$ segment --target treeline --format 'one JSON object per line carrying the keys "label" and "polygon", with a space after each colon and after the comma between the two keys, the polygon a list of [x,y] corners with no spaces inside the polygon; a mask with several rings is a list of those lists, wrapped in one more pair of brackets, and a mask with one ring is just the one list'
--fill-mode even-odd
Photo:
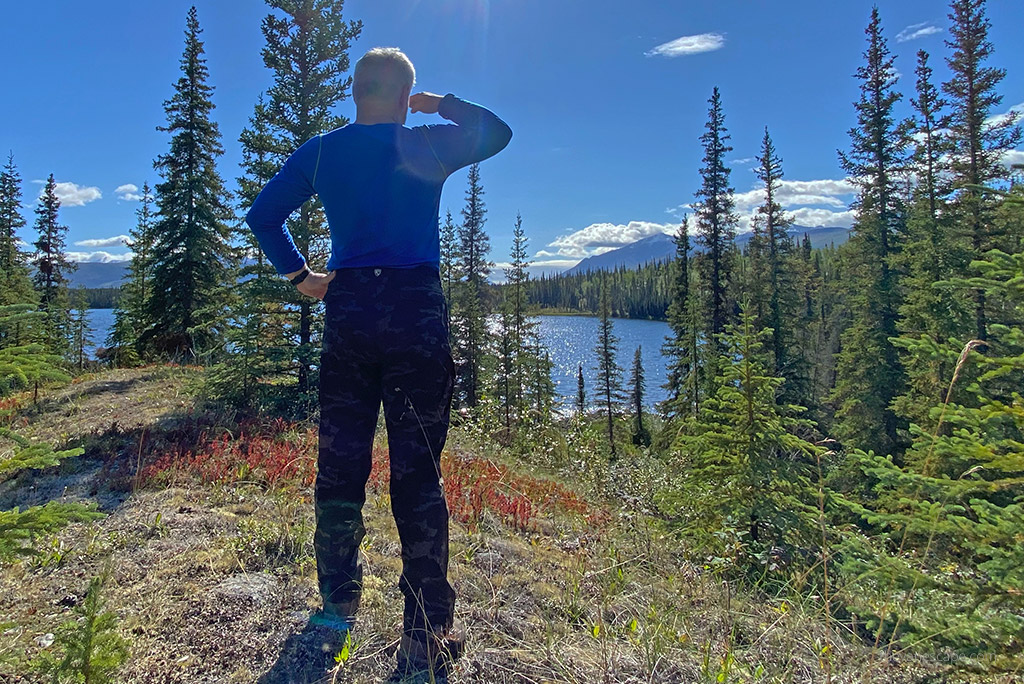
{"label": "treeline", "polygon": [[599,314],[601,281],[607,277],[610,313],[614,317],[659,320],[666,320],[675,274],[675,263],[670,261],[648,263],[634,270],[620,267],[608,272],[594,271],[564,275],[543,275],[530,281],[527,290],[530,303],[543,309]]}

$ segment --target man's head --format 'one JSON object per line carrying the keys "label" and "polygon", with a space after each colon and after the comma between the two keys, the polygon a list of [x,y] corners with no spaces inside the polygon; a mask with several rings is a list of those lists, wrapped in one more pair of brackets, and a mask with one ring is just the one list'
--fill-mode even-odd
{"label": "man's head", "polygon": [[353,95],[357,108],[357,118],[385,119],[404,124],[408,113],[408,99],[415,81],[415,68],[407,56],[399,48],[383,48],[377,47],[370,50],[356,62],[353,79]]}

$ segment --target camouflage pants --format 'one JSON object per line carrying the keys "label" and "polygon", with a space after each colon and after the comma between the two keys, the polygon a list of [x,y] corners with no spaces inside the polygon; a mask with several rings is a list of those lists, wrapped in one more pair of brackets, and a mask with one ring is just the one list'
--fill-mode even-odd
{"label": "camouflage pants", "polygon": [[404,628],[409,633],[448,628],[452,624],[455,594],[446,577],[449,558],[448,513],[440,476],[440,455],[447,436],[454,372],[448,336],[448,314],[436,267],[356,268],[338,270],[325,296],[326,310],[320,382],[319,460],[315,491],[316,511],[315,549],[320,589],[326,605],[358,602],[362,576],[358,550],[365,534],[361,509],[365,500],[365,486],[371,470],[371,450],[379,409],[383,402],[390,457],[390,497],[401,542],[403,570],[398,586],[405,597]]}

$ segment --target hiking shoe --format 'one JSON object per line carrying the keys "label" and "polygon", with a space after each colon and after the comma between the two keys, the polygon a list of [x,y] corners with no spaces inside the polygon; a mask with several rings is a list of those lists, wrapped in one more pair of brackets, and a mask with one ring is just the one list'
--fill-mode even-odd
{"label": "hiking shoe", "polygon": [[453,668],[455,662],[463,653],[465,646],[465,636],[461,628],[452,628],[445,634],[428,633],[425,638],[420,638],[422,630],[415,635],[403,634],[397,654],[397,667],[390,681],[406,684],[433,682],[447,682],[447,676]]}
{"label": "hiking shoe", "polygon": [[341,633],[350,632],[354,624],[354,618],[350,616],[344,616],[321,610],[315,613],[310,617],[309,622],[312,625],[329,629]]}

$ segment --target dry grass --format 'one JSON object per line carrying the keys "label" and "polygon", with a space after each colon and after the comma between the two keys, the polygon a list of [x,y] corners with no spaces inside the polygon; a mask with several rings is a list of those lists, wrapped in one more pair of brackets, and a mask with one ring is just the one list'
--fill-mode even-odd
{"label": "dry grass", "polygon": [[[116,463],[133,464],[136,430],[123,430],[134,418],[146,425],[168,424],[187,407],[180,375],[143,370],[117,372],[73,386],[43,411],[30,415],[27,428],[42,436],[53,430],[93,435],[94,450],[73,467],[7,482],[6,500],[61,496],[53,482],[81,475],[70,496],[108,501],[109,516],[91,525],[73,525],[40,545],[46,552],[41,559],[0,569],[0,613],[19,627],[0,635],[0,653],[16,645],[31,657],[83,596],[88,582],[111,557],[115,561],[106,594],[131,645],[131,657],[121,673],[122,682],[380,682],[391,668],[401,619],[399,544],[384,488],[373,490],[365,509],[368,533],[364,548],[366,585],[351,657],[330,672],[331,656],[322,652],[325,634],[305,629],[309,611],[318,605],[311,545],[312,509],[308,487],[281,492],[241,482],[126,492]],[[549,508],[530,526],[519,525],[487,510],[470,524],[453,523],[450,576],[458,592],[457,617],[469,634],[468,650],[451,679],[452,683],[737,682],[824,682],[828,657],[834,682],[862,682],[861,668],[870,648],[830,636],[821,615],[772,597],[737,595],[705,570],[687,563],[679,549],[646,518],[619,510],[596,526],[580,515]],[[875,667],[873,682],[940,681],[940,666],[906,657]],[[0,683],[40,681],[22,669],[22,674],[0,673]],[[123,426],[104,438],[97,437],[105,422]],[[834,648],[821,654],[828,637]]]}

